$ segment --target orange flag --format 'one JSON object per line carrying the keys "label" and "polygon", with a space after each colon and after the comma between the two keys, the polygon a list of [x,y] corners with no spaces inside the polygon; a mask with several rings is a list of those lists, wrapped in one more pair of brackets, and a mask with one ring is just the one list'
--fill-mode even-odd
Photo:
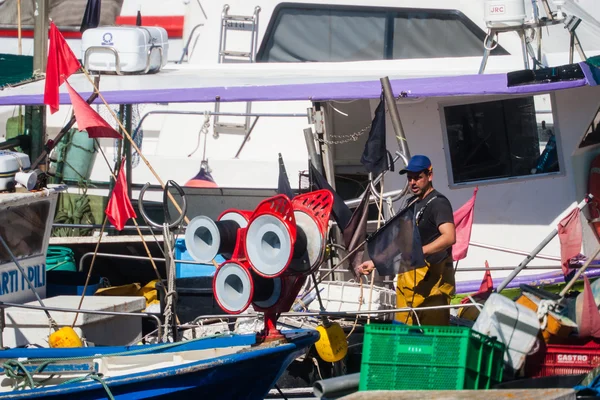
{"label": "orange flag", "polygon": [[106,209],[105,212],[109,220],[119,231],[123,229],[127,221],[131,218],[136,218],[137,216],[134,210],[127,193],[127,184],[124,171],[125,162],[122,162],[120,171],[119,172],[116,183]]}
{"label": "orange flag", "polygon": [[79,131],[86,130],[90,138],[109,138],[122,139],[122,136],[103,119],[72,87],[67,81],[65,81],[70,97]]}
{"label": "orange flag", "polygon": [[575,208],[565,217],[559,222],[557,228],[561,249],[561,263],[563,272],[566,276],[569,272],[569,260],[574,257],[580,254],[582,243],[582,227],[580,217],[580,208]]}
{"label": "orange flag", "polygon": [[49,46],[46,71],[44,98],[44,104],[48,105],[52,114],[59,110],[59,88],[69,76],[76,72],[82,66],[53,22],[50,22],[49,41]]}
{"label": "orange flag", "polygon": [[470,240],[473,221],[474,209],[478,188],[476,186],[472,198],[460,208],[454,212],[453,216],[456,230],[456,242],[452,249],[453,260],[456,261],[466,258]]}

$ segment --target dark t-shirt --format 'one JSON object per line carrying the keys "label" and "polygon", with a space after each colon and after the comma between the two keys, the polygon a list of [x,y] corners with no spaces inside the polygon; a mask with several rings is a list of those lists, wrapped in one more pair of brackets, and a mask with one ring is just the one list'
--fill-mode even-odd
{"label": "dark t-shirt", "polygon": [[[438,227],[445,223],[454,223],[453,212],[452,207],[448,199],[435,189],[422,200],[418,201],[414,204],[418,227],[421,238],[422,245],[426,245],[432,242],[441,236]],[[428,255],[425,259],[431,264],[442,262],[447,257],[452,255],[452,249],[451,247],[446,250]],[[414,198],[408,201],[414,201]]]}

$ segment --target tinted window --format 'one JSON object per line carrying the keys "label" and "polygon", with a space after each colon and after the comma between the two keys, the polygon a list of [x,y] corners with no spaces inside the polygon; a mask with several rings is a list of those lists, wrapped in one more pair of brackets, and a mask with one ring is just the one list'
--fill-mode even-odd
{"label": "tinted window", "polygon": [[[463,14],[453,10],[421,10],[369,7],[301,5],[286,4],[278,7],[275,11],[258,54],[257,62],[327,62],[452,57],[482,56],[485,33]],[[490,54],[495,55],[509,54],[499,46]]]}
{"label": "tinted window", "polygon": [[589,126],[579,146],[581,148],[593,145],[600,143],[600,108],[596,114],[593,120]]}
{"label": "tinted window", "polygon": [[533,97],[479,103],[445,107],[444,109],[454,184],[499,178],[514,177],[559,171],[558,156],[551,114],[544,110],[536,111],[536,103],[550,105],[549,96],[535,96],[541,99],[537,103]]}

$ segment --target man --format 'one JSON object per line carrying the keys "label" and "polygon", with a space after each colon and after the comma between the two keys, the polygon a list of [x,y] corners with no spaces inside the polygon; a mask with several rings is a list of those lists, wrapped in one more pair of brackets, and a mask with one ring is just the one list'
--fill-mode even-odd
{"label": "man", "polygon": [[[433,188],[433,174],[431,161],[425,155],[415,155],[410,160],[406,168],[400,171],[400,175],[406,173],[410,189],[414,195],[407,202],[407,207],[414,207],[415,217],[422,243],[426,266],[398,274],[397,285],[397,307],[424,307],[444,305],[450,304],[451,298],[454,294],[455,284],[451,249],[456,239],[452,207],[447,198]],[[396,314],[395,320],[399,323],[429,325],[449,325],[450,309],[421,311],[416,313],[402,312]],[[373,261],[367,261],[358,266],[365,274],[369,274],[374,268]]]}

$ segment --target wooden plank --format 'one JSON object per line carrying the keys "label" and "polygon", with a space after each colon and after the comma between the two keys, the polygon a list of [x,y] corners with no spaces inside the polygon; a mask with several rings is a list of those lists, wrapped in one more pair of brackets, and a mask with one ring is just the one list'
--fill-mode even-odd
{"label": "wooden plank", "polygon": [[371,391],[357,392],[341,398],[345,400],[420,400],[425,399],[448,400],[461,400],[465,399],[476,400],[536,400],[540,399],[555,400],[576,400],[576,392],[572,389],[506,389],[498,390],[494,389],[492,390],[457,390],[453,391],[449,390],[433,391]]}

